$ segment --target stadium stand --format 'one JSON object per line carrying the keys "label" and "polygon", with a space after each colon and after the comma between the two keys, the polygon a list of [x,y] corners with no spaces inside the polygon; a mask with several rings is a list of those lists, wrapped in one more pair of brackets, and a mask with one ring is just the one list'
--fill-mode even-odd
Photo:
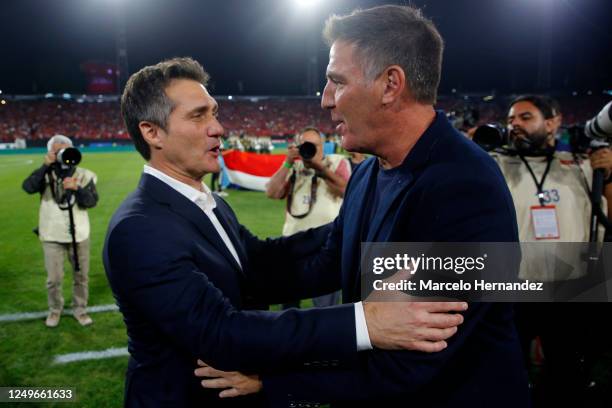
{"label": "stadium stand", "polygon": [[[6,97],[7,103],[0,106],[0,142],[9,143],[19,139],[25,139],[29,145],[36,145],[56,134],[63,134],[81,141],[108,141],[128,143],[129,139],[119,111],[118,97],[99,99],[93,96],[86,100],[80,99],[52,98],[42,96],[12,97]],[[331,121],[329,113],[322,110],[318,98],[235,97],[230,100],[226,97],[219,97],[220,109],[220,119],[230,137],[246,136],[252,138],[290,137],[306,126],[315,126],[328,135],[334,133],[334,125]],[[502,121],[509,102],[513,96],[487,98],[483,95],[472,94],[463,96],[440,96],[437,107],[447,112],[468,106],[480,112],[479,124]],[[609,99],[609,95],[584,95],[582,96],[556,96],[561,103],[565,124],[570,124],[583,122],[593,117]]]}

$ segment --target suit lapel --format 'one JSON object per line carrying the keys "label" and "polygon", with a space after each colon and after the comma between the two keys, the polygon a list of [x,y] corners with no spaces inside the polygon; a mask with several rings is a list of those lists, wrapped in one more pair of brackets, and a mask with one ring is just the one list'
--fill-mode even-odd
{"label": "suit lapel", "polygon": [[[361,259],[365,255],[362,251],[362,243],[375,241],[384,222],[390,214],[394,203],[402,198],[414,179],[408,170],[398,173],[394,182],[397,183],[397,188],[393,190],[389,196],[379,198],[379,205],[378,209],[371,207],[374,205],[379,165],[377,159],[372,159],[362,182],[357,184],[352,192],[350,203],[360,203],[356,205],[349,204],[350,208],[344,216],[345,222],[351,220],[360,220],[359,225],[350,225],[350,230],[356,233],[347,234],[352,254],[360,254],[360,257],[351,257],[351,265],[346,268],[347,287],[350,288],[348,295],[353,300],[358,300],[362,294],[360,289],[361,281]],[[366,245],[365,252],[369,251]]]}
{"label": "suit lapel", "polygon": [[153,198],[158,202],[169,206],[171,210],[184,218],[191,223],[195,225],[202,235],[219,253],[223,255],[236,271],[242,274],[242,270],[226,246],[208,217],[197,205],[172,188],[156,178],[143,173],[139,186]]}
{"label": "suit lapel", "polygon": [[[343,240],[347,240],[343,247],[342,264],[344,279],[343,289],[344,289],[343,297],[347,302],[359,300],[361,294],[360,291],[361,242],[365,240],[364,233],[367,229],[366,227],[370,222],[369,205],[371,205],[374,197],[374,190],[378,164],[377,159],[373,158],[368,162],[362,164],[365,174],[354,184],[350,186],[351,191],[349,196],[344,202],[343,206],[344,216],[343,214],[344,223],[343,228],[347,233],[343,234]],[[360,220],[356,224],[354,220]]]}
{"label": "suit lapel", "polygon": [[[348,234],[351,240],[349,244],[352,249],[353,253],[359,253],[361,257],[352,260],[350,268],[345,269],[345,277],[349,291],[349,297],[354,300],[361,296],[360,286],[361,280],[360,259],[365,255],[361,253],[361,242],[389,242],[394,238],[390,235],[391,229],[381,230],[386,221],[392,221],[398,211],[397,207],[406,197],[412,185],[416,182],[420,169],[426,165],[438,145],[444,145],[440,141],[452,128],[443,112],[437,112],[434,121],[419,139],[402,164],[394,180],[394,188],[386,197],[379,197],[378,208],[370,208],[375,201],[376,187],[376,182],[378,175],[378,159],[372,159],[361,184],[356,182],[350,203],[360,210],[354,209],[350,212],[351,216],[345,216],[345,226],[347,230],[357,232],[353,234]],[[352,220],[360,220],[360,226],[351,225]],[[343,269],[346,263],[343,258]],[[345,200],[345,207],[349,204]],[[369,228],[364,227],[369,223]],[[368,232],[364,237],[364,231]]]}
{"label": "suit lapel", "polygon": [[[374,242],[378,241],[380,231],[385,220],[387,220],[391,213],[395,203],[400,200],[413,182],[414,178],[409,171],[399,171],[396,175],[393,181],[394,189],[385,197],[379,197],[379,206],[377,210],[373,215],[366,240],[368,242]],[[388,241],[388,237],[384,237],[382,241]]]}
{"label": "suit lapel", "polygon": [[227,204],[215,195],[213,193],[213,196],[217,205],[213,211],[217,217],[220,223],[228,235],[236,251],[242,265],[242,272],[246,270],[248,263],[245,250],[236,229],[231,221],[228,211],[224,209]]}

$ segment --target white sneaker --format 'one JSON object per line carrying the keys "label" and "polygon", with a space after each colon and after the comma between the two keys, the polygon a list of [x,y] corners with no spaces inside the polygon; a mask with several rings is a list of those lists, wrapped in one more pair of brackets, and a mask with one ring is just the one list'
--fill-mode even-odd
{"label": "white sneaker", "polygon": [[56,312],[49,312],[46,319],[45,324],[48,327],[53,328],[58,326],[61,317],[60,313]]}
{"label": "white sneaker", "polygon": [[78,315],[74,315],[75,319],[78,321],[81,326],[87,326],[92,324],[93,322],[93,320],[85,313]]}

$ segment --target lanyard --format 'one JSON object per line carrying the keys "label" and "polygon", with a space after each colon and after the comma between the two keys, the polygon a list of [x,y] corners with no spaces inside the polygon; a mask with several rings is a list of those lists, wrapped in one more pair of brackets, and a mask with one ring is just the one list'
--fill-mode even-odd
{"label": "lanyard", "polygon": [[544,199],[543,186],[546,178],[549,172],[553,158],[552,159],[552,155],[547,156],[547,165],[545,170],[539,183],[533,170],[526,159],[525,159],[523,155],[519,155],[521,159],[526,166],[529,171],[536,186],[537,190],[537,196],[541,206],[545,205]]}

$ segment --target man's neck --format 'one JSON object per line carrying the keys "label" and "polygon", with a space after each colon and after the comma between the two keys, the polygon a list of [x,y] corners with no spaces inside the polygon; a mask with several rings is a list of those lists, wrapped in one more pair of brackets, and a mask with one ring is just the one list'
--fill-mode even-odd
{"label": "man's neck", "polygon": [[390,169],[401,165],[404,160],[420,138],[433,122],[436,115],[435,111],[431,105],[427,105],[413,104],[405,109],[394,113],[392,119],[388,121],[388,125],[381,138],[385,143],[381,145],[376,154],[379,158],[379,162],[384,169]]}
{"label": "man's neck", "polygon": [[201,179],[195,179],[184,173],[165,163],[161,163],[153,158],[147,163],[149,166],[157,170],[178,181],[188,185],[199,191],[203,191],[202,183]]}

